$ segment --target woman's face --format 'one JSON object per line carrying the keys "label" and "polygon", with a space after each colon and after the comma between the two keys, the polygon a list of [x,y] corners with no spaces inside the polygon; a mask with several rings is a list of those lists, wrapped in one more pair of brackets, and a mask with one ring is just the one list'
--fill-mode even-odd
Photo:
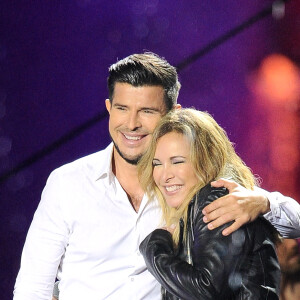
{"label": "woman's face", "polygon": [[162,193],[167,203],[171,207],[178,207],[183,201],[191,189],[199,182],[195,172],[189,157],[190,157],[190,147],[187,138],[183,135],[176,132],[171,132],[161,137],[158,141],[153,161],[153,177],[156,184]]}

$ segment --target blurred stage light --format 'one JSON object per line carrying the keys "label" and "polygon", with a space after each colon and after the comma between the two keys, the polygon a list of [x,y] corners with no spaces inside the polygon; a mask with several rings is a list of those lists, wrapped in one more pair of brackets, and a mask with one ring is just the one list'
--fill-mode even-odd
{"label": "blurred stage light", "polygon": [[299,150],[300,142],[299,138],[300,134],[299,103],[300,105],[300,74],[299,67],[287,57],[280,54],[272,54],[264,59],[257,70],[250,75],[249,80],[249,87],[253,92],[253,101],[251,106],[250,123],[251,132],[248,137],[248,141],[251,146],[251,153],[248,154],[253,163],[255,172],[261,176],[264,186],[268,190],[277,190],[300,201],[298,187],[299,183],[298,174],[299,174],[300,154]]}
{"label": "blurred stage light", "polygon": [[282,19],[285,15],[285,5],[284,1],[278,0],[279,1],[275,1],[272,6],[272,16],[276,19]]}
{"label": "blurred stage light", "polygon": [[257,86],[259,94],[273,102],[286,102],[293,103],[299,100],[300,90],[300,83],[299,70],[297,66],[288,58],[282,55],[278,54],[273,54],[264,59],[259,69],[258,74]]}

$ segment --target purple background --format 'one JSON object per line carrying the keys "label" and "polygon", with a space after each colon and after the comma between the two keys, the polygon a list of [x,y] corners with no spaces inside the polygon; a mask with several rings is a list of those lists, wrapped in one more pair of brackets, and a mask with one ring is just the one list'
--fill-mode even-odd
{"label": "purple background", "polygon": [[[154,52],[166,58],[171,64],[176,65],[206,44],[271,4],[273,1],[197,0],[180,1],[168,0],[115,1],[91,0],[54,0],[30,1],[2,0],[0,8],[0,174],[13,167],[34,153],[105,109],[104,101],[107,97],[106,80],[109,65],[128,55],[146,50]],[[190,106],[209,111],[226,130],[231,140],[236,143],[236,148],[242,158],[247,147],[247,138],[243,135],[249,127],[246,115],[250,97],[246,82],[249,72],[256,68],[265,56],[274,52],[284,53],[299,62],[299,44],[292,49],[286,47],[287,37],[294,31],[299,31],[299,15],[295,13],[295,6],[292,2],[286,6],[291,17],[287,20],[275,20],[271,15],[260,21],[190,65],[179,73],[182,87],[178,101],[185,107]],[[19,172],[0,185],[1,216],[0,269],[1,299],[11,299],[14,282],[19,268],[21,252],[29,225],[40,199],[40,195],[50,172],[58,166],[103,148],[110,142],[106,118],[32,165]],[[288,26],[297,19],[297,26]]]}

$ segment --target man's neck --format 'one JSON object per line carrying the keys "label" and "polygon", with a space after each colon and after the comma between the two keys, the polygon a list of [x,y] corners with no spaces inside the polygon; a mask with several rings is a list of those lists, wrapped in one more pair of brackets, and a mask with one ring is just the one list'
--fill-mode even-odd
{"label": "man's neck", "polygon": [[122,158],[114,148],[113,152],[112,161],[112,170],[114,174],[117,178],[118,180],[124,177],[124,176],[128,178],[129,177],[130,179],[135,181],[138,180],[137,170],[137,166],[129,163]]}
{"label": "man's neck", "polygon": [[127,162],[119,155],[115,149],[113,151],[112,166],[112,170],[117,179],[127,195],[131,204],[137,213],[140,206],[144,193],[141,186],[138,178],[137,167],[136,165],[131,164]]}

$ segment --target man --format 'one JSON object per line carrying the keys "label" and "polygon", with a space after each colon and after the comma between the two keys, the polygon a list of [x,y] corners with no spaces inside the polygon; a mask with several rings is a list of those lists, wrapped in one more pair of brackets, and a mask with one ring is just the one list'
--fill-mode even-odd
{"label": "man", "polygon": [[[144,237],[158,226],[160,219],[160,212],[155,200],[149,201],[140,186],[138,178],[136,165],[148,146],[154,129],[160,118],[170,110],[181,107],[176,104],[180,85],[175,68],[162,58],[150,53],[132,55],[118,62],[110,67],[108,80],[109,98],[105,102],[109,115],[109,131],[113,142],[106,149],[61,167],[51,174],[44,189],[40,203],[30,227],[23,251],[20,271],[17,277],[14,294],[14,300],[50,299],[56,276],[60,279],[59,287],[61,300],[68,299],[160,299],[160,286],[147,270],[143,259],[138,250],[140,243]],[[251,201],[260,204],[255,214],[268,212],[268,200],[264,194],[252,194],[246,190],[242,196],[247,198],[244,211]],[[212,215],[208,209],[207,220],[223,215],[218,214]],[[235,215],[234,219],[241,218]],[[283,219],[289,219],[283,215]],[[227,185],[232,183],[223,182]]]}
{"label": "man", "polygon": [[291,272],[296,270],[300,270],[300,239],[283,239],[283,241],[277,245],[277,253],[280,266],[282,272],[286,273],[287,272]]}
{"label": "man", "polygon": [[282,277],[282,282],[280,294],[280,300],[300,300],[300,268],[291,271],[285,272]]}
{"label": "man", "polygon": [[280,300],[291,300],[300,299],[300,239],[296,240],[297,239],[284,239],[277,247],[278,261],[279,259],[280,266],[282,273],[280,295]]}

